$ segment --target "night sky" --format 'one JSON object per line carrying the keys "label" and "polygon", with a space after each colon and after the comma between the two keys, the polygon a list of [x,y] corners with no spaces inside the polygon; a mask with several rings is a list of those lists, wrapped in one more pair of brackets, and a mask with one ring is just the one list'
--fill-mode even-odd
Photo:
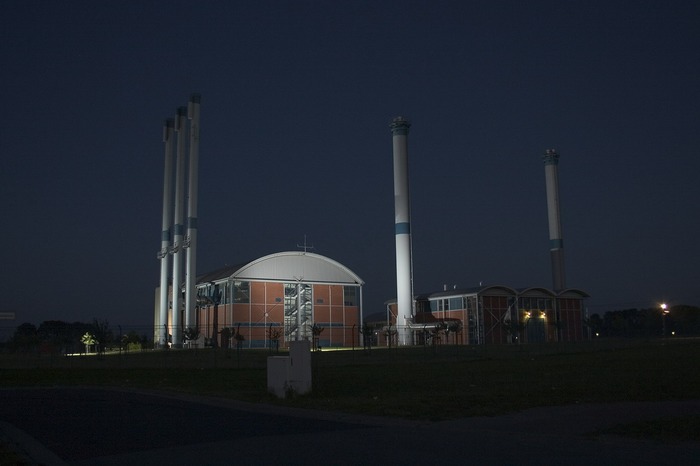
{"label": "night sky", "polygon": [[243,263],[274,252],[298,249],[306,237],[314,252],[341,262],[363,278],[365,315],[382,310],[384,301],[396,297],[391,119],[401,114],[410,120],[409,150],[415,293],[488,284],[552,287],[543,156],[550,147],[560,152],[559,177],[567,285],[590,293],[589,312],[656,306],[660,303],[700,305],[700,52],[700,3],[696,1],[214,1],[59,1],[3,0],[0,18],[0,80],[3,92],[0,132],[0,201],[1,227],[0,310],[16,312],[15,326],[23,322],[107,320],[112,325],[151,325],[159,270],[163,164],[162,123],[196,91],[202,94],[201,121],[198,272]]}

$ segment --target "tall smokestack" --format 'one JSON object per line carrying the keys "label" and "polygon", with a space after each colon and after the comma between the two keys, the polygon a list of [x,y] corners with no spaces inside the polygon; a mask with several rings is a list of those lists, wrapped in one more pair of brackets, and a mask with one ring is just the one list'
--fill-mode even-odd
{"label": "tall smokestack", "polygon": [[544,154],[543,159],[545,167],[546,189],[548,212],[551,264],[552,266],[553,290],[557,291],[565,289],[565,280],[564,259],[563,242],[561,230],[558,175],[558,170],[559,154],[553,149],[548,149]]}
{"label": "tall smokestack", "polygon": [[164,124],[163,133],[163,140],[165,148],[164,180],[163,197],[162,227],[161,236],[161,249],[158,256],[161,262],[159,319],[156,331],[159,335],[157,345],[161,347],[167,347],[168,300],[169,268],[169,254],[171,235],[172,209],[173,143],[174,119],[167,119]]}
{"label": "tall smokestack", "polygon": [[182,255],[184,243],[184,227],[183,223],[184,209],[185,160],[186,129],[187,107],[179,107],[175,122],[175,130],[177,134],[177,151],[174,214],[173,244],[172,248],[173,254],[172,303],[172,345],[176,348],[182,348],[182,329],[181,316],[182,298],[181,293],[182,275]]}
{"label": "tall smokestack", "polygon": [[394,178],[396,254],[397,292],[397,313],[396,320],[398,340],[398,345],[406,345],[411,344],[411,334],[407,325],[407,320],[413,316],[412,261],[410,221],[410,204],[408,170],[407,137],[410,127],[410,123],[402,117],[395,117],[390,125],[393,137],[393,156]]}
{"label": "tall smokestack", "polygon": [[196,325],[196,317],[195,313],[196,301],[196,280],[197,224],[198,184],[199,133],[200,94],[193,94],[188,104],[188,118],[190,122],[189,166],[187,234],[187,244],[186,267],[185,326],[193,329]]}

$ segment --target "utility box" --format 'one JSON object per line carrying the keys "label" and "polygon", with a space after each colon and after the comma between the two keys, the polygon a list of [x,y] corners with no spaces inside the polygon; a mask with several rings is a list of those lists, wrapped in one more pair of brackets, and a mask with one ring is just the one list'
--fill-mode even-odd
{"label": "utility box", "polygon": [[312,383],[310,342],[306,340],[299,341],[290,342],[289,356],[269,356],[267,362],[267,384],[268,390],[280,398],[286,397],[288,393],[299,394],[305,394],[311,391]]}
{"label": "utility box", "polygon": [[289,356],[271,356],[267,358],[267,385],[268,391],[274,394],[279,398],[284,398],[286,395],[286,389],[288,385],[289,375]]}

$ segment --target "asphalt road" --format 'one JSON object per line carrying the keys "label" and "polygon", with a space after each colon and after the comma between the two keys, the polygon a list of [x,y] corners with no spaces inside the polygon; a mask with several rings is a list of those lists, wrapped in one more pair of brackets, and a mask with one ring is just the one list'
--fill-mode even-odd
{"label": "asphalt road", "polygon": [[589,435],[597,429],[631,421],[700,413],[700,401],[582,405],[534,409],[510,415],[488,418],[472,418],[435,423],[357,416],[256,405],[207,397],[166,395],[147,392],[91,388],[39,388],[33,389],[0,389],[0,435],[22,450],[38,464],[55,465],[103,465],[146,464],[192,465],[263,464],[424,464],[438,461],[456,464],[564,464],[568,465],[641,464],[700,464],[700,441],[665,444],[610,436],[596,437]]}

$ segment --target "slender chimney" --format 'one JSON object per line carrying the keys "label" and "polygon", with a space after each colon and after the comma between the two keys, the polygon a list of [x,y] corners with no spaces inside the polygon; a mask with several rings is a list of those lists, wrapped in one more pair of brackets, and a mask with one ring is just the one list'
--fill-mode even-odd
{"label": "slender chimney", "polygon": [[163,202],[161,242],[161,249],[157,256],[161,262],[159,318],[156,330],[158,337],[157,345],[163,348],[167,347],[168,302],[169,270],[169,252],[171,236],[172,210],[173,143],[174,119],[167,119],[164,124],[163,133],[163,139],[165,151]]}
{"label": "slender chimney", "polygon": [[186,129],[187,107],[178,107],[175,123],[175,130],[177,134],[177,151],[174,214],[173,244],[172,248],[173,256],[172,301],[172,345],[176,348],[182,348],[182,326],[181,319],[182,297],[182,255],[184,243],[184,227],[183,223],[184,209],[185,160]]}
{"label": "slender chimney", "polygon": [[197,318],[195,314],[196,302],[196,280],[197,224],[198,180],[199,136],[199,120],[201,95],[193,93],[188,104],[188,118],[190,122],[189,167],[188,196],[187,239],[186,271],[185,322],[185,328],[195,328]]}
{"label": "slender chimney", "polygon": [[396,326],[397,324],[398,345],[411,345],[411,333],[406,322],[413,317],[412,263],[410,220],[410,204],[408,170],[407,139],[410,123],[401,116],[394,118],[390,126],[393,137],[394,196],[395,200],[395,228],[396,250],[397,307]]}
{"label": "slender chimney", "polygon": [[559,154],[553,149],[548,149],[544,154],[543,159],[545,167],[546,189],[549,227],[550,251],[552,268],[553,288],[556,292],[565,289],[565,280],[564,259],[563,242],[561,229],[559,195],[558,170]]}

